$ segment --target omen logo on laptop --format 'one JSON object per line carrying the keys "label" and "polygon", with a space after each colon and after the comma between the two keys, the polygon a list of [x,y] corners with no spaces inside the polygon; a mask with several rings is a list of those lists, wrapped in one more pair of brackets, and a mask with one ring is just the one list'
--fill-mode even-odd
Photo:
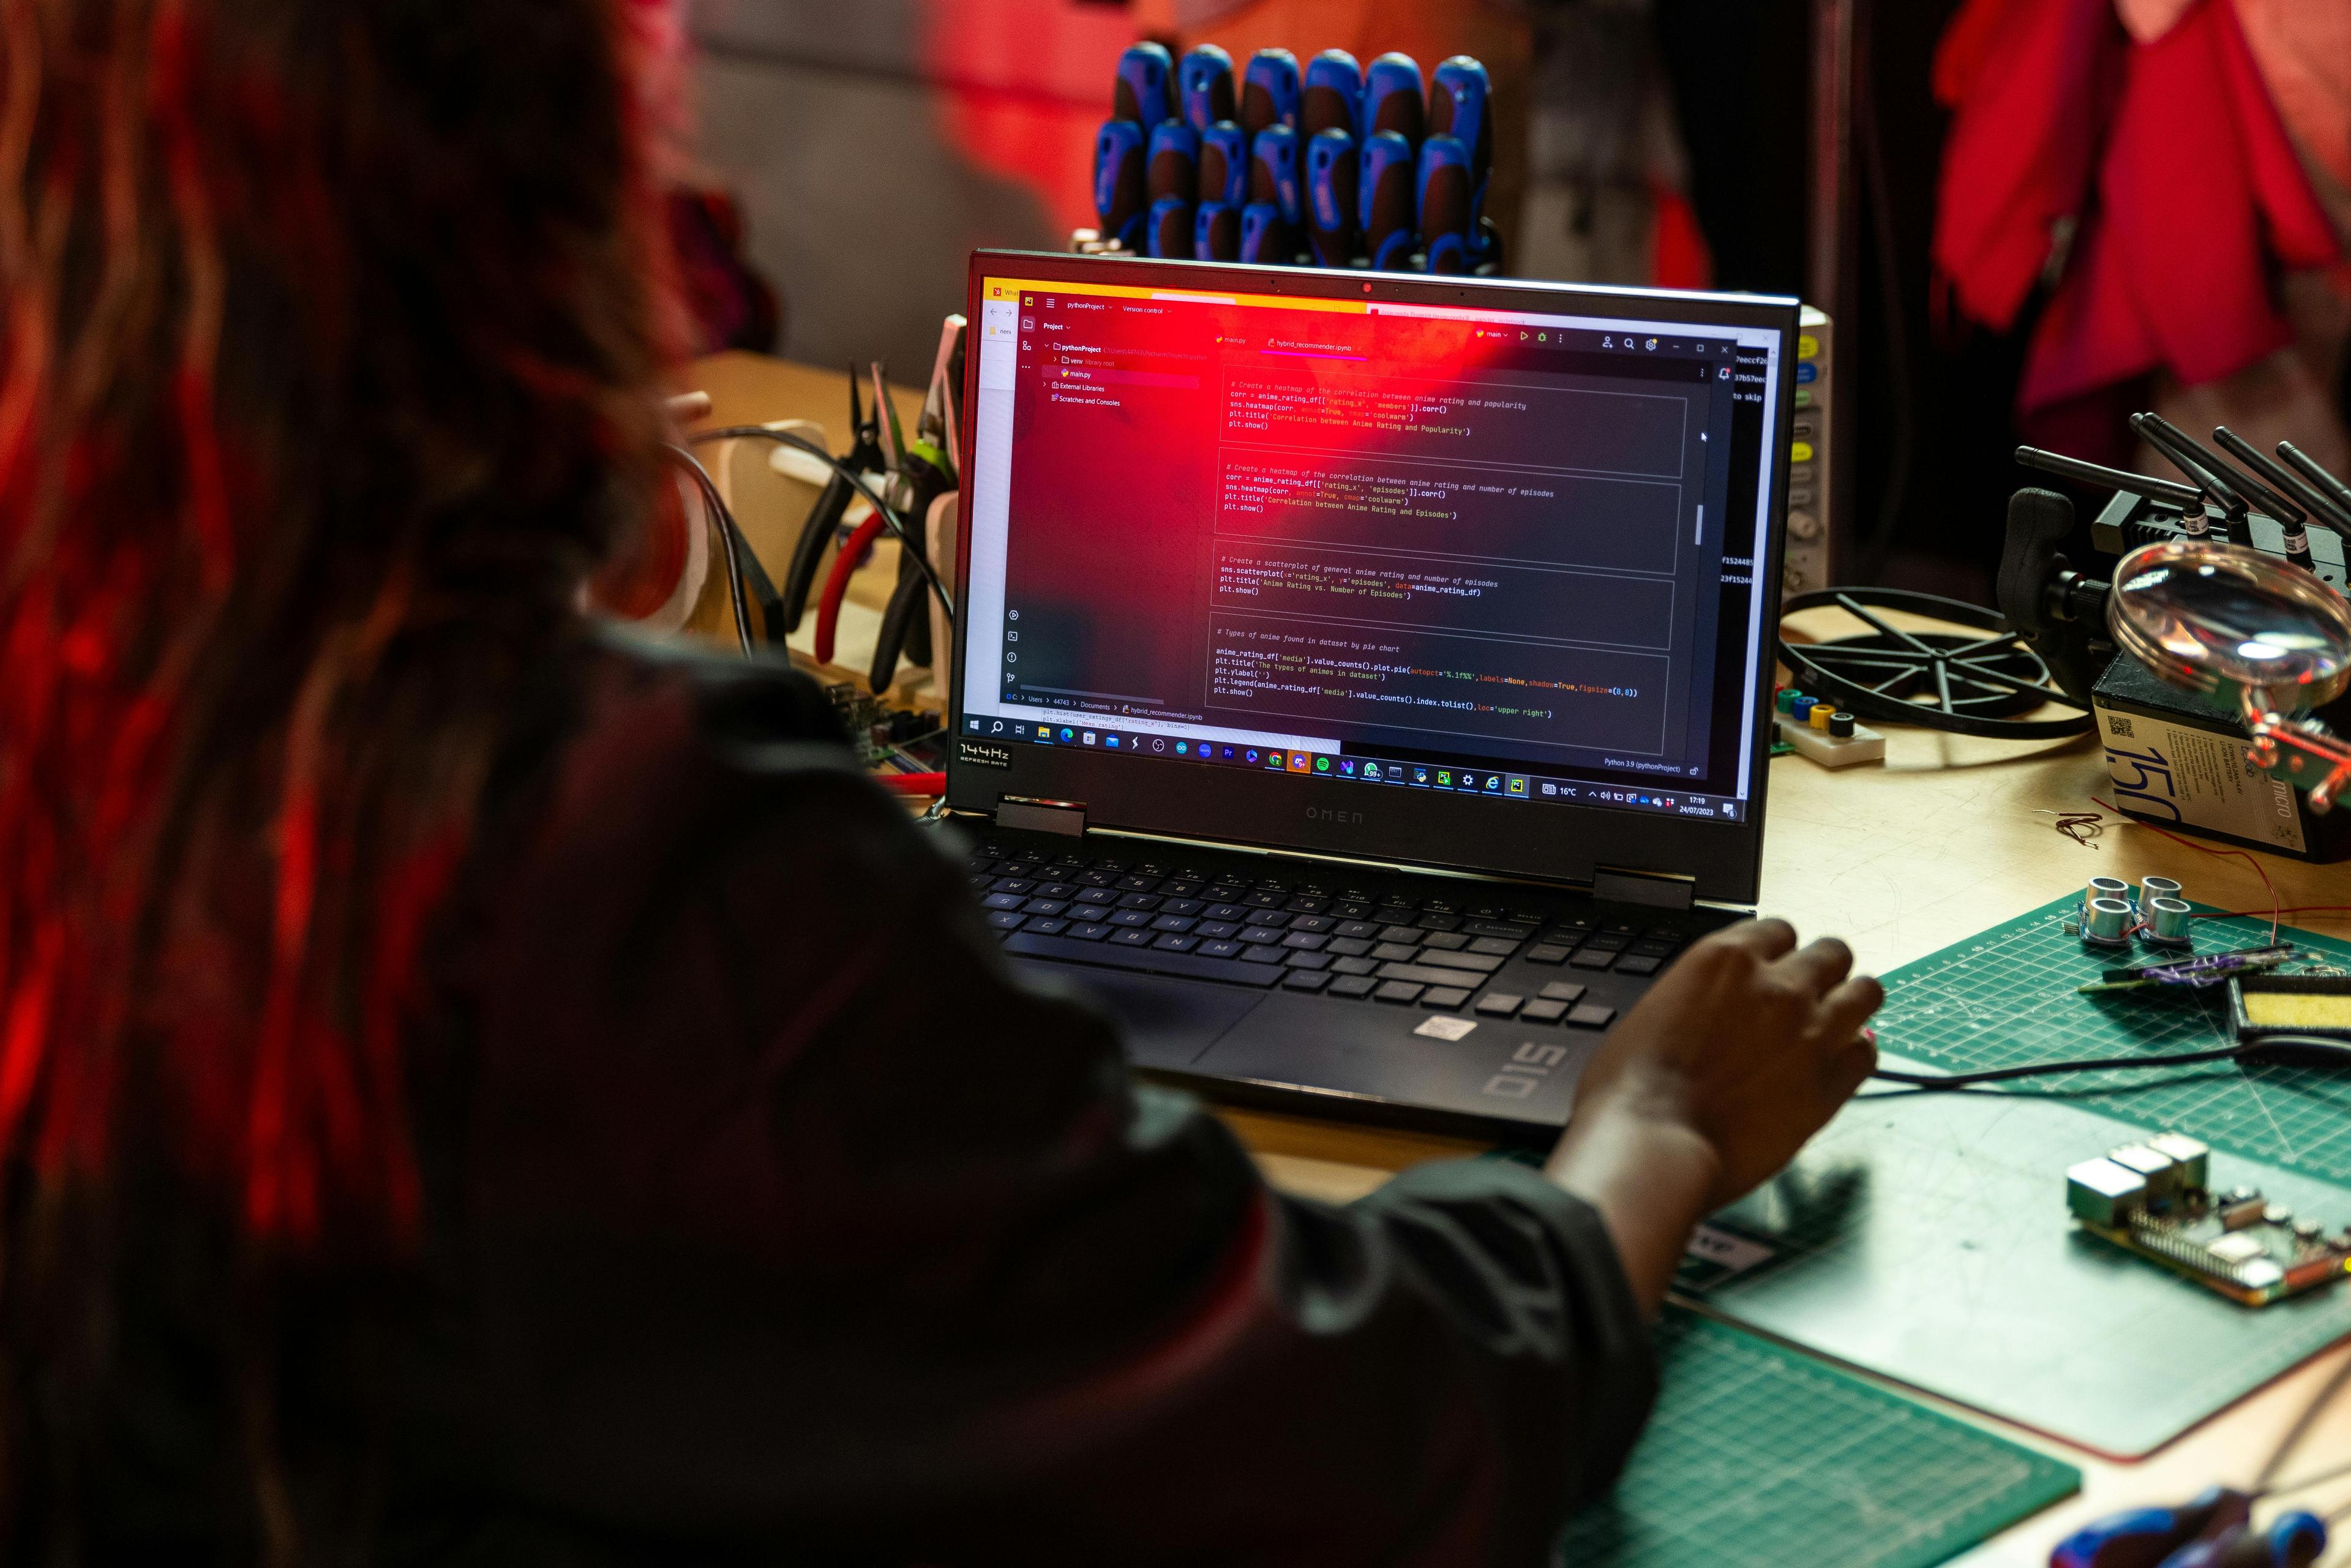
{"label": "omen logo on laptop", "polygon": [[1793,301],[1501,282],[978,252],[971,264],[957,651],[948,810],[984,841],[974,876],[1008,954],[1080,984],[1127,1021],[1137,1064],[1233,1095],[1311,1097],[1362,1114],[1532,1133],[1562,1123],[1581,1063],[1614,1018],[1693,936],[1731,919],[1756,896],[1797,308]]}

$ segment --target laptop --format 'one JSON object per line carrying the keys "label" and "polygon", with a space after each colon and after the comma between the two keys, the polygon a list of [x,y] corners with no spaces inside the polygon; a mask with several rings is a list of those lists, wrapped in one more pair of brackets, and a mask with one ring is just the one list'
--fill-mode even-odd
{"label": "laptop", "polygon": [[970,261],[955,667],[946,812],[970,838],[972,878],[1008,957],[1115,1014],[1138,1071],[1236,1101],[1520,1141],[1547,1139],[1566,1121],[1578,1075],[1614,1024],[1691,940],[1746,915],[1757,897],[1799,313],[1796,300],[1497,280],[986,251]]}

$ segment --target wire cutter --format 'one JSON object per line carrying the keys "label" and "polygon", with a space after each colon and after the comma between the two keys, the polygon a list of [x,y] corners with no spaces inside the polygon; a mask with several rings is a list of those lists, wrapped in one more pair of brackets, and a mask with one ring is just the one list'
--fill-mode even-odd
{"label": "wire cutter", "polygon": [[[769,641],[778,643],[802,622],[825,547],[833,537],[856,495],[851,481],[837,472],[830,480],[802,528],[789,561],[781,601],[781,626],[770,628]],[[886,458],[880,444],[880,409],[870,419],[860,405],[860,370],[853,364],[850,370],[850,419],[853,438],[853,447],[842,462],[860,474],[878,477],[886,473]],[[872,367],[878,384],[880,366]]]}
{"label": "wire cutter", "polygon": [[[883,469],[892,477],[883,497],[909,530],[901,542],[900,574],[878,633],[870,685],[877,694],[888,688],[902,654],[922,664],[930,658],[929,627],[922,599],[927,582],[914,559],[924,551],[922,535],[931,501],[955,486],[943,452],[927,441],[906,442],[881,364],[872,367],[872,391],[880,423]],[[877,512],[868,516],[849,537],[836,555],[820,597],[813,650],[819,663],[832,663],[841,610],[851,578],[885,529],[885,519]]]}

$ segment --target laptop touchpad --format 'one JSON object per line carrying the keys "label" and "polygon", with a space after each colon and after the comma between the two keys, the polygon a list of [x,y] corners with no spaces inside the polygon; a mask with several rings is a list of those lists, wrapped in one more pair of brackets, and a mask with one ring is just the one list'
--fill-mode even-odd
{"label": "laptop touchpad", "polygon": [[1196,1071],[1218,1076],[1338,1092],[1351,1096],[1541,1126],[1562,1125],[1573,1103],[1575,1082],[1600,1039],[1588,1031],[1454,1017],[1375,1004],[1335,1006],[1324,1000],[1276,993],[1196,1063]]}
{"label": "laptop touchpad", "polygon": [[1028,979],[1078,996],[1120,1021],[1129,1061],[1137,1067],[1173,1070],[1191,1067],[1205,1051],[1265,998],[1261,994],[1223,987],[1172,980],[1143,974],[1061,964],[1029,964],[1015,958],[1012,966]]}

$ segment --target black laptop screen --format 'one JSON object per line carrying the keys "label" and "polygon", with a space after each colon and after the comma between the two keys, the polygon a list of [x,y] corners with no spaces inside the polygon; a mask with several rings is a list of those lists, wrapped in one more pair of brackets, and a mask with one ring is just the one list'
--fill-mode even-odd
{"label": "black laptop screen", "polygon": [[1088,748],[1196,768],[1242,768],[1406,788],[1740,821],[1752,793],[1765,591],[1756,580],[1771,494],[1764,452],[1785,344],[1775,329],[1673,321],[1668,298],[1645,298],[1624,319],[990,278],[981,283],[961,733],[999,743]]}

